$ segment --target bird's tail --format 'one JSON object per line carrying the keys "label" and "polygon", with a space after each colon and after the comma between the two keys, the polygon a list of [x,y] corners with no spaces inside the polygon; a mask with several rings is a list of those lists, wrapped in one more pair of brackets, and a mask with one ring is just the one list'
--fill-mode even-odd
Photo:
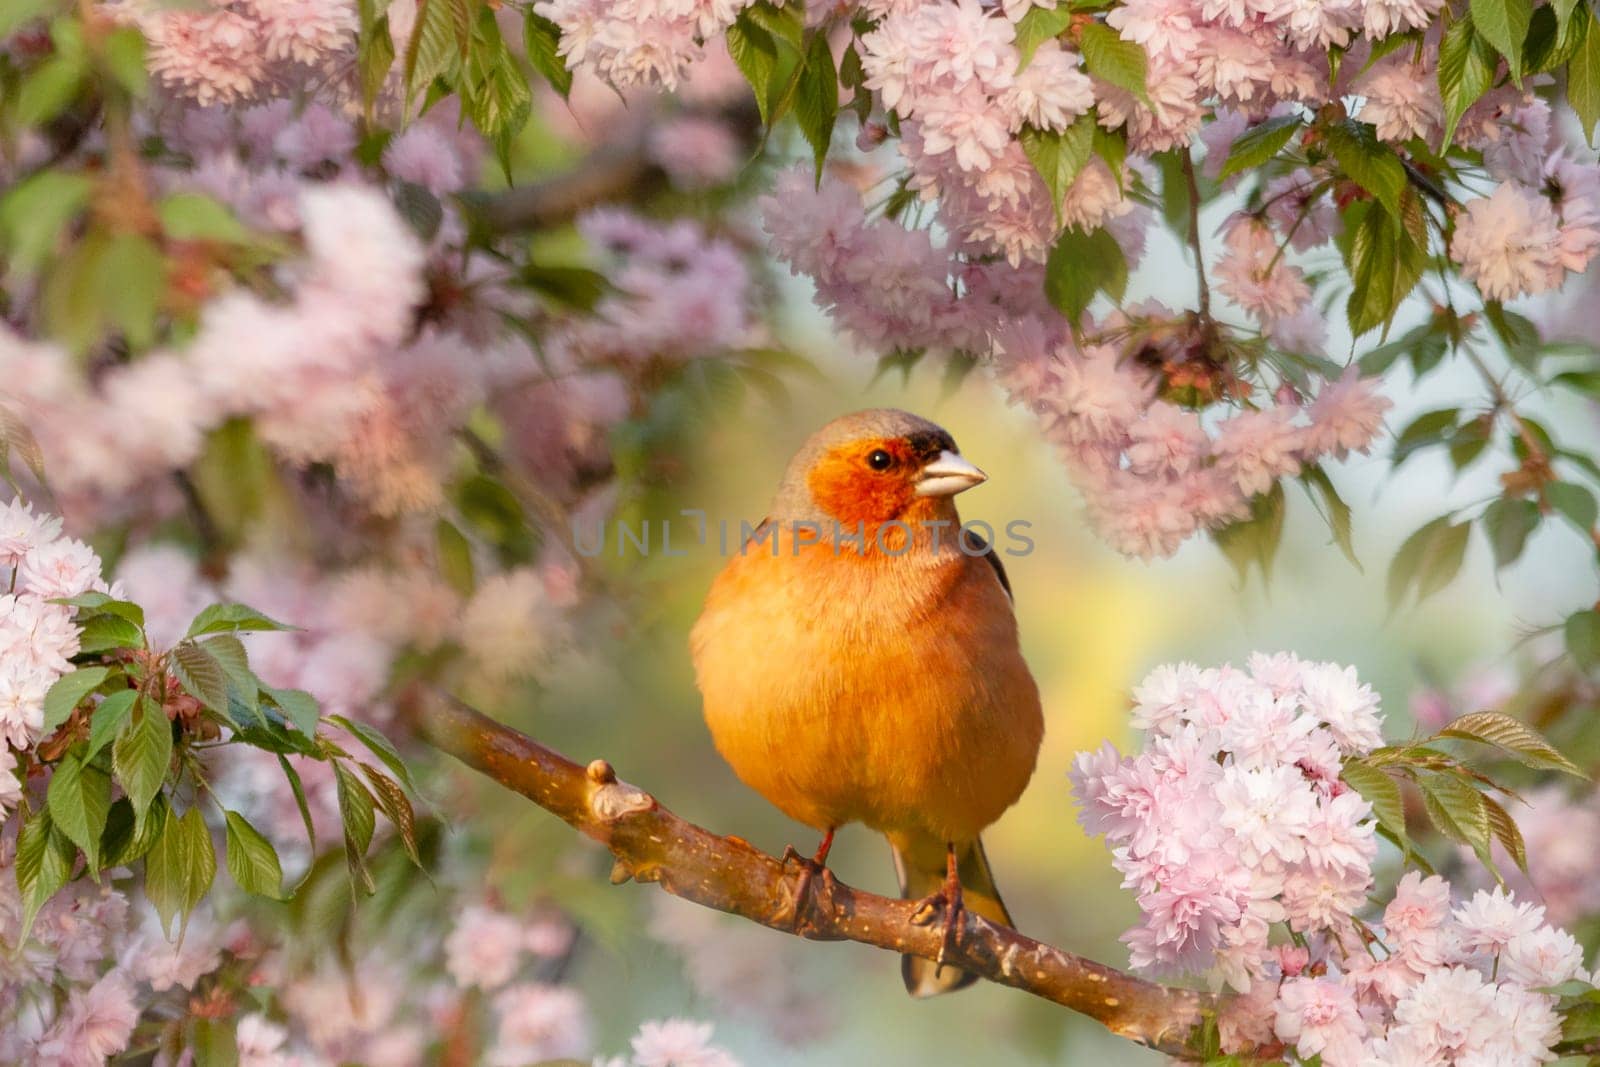
{"label": "bird's tail", "polygon": [[[895,835],[891,840],[902,899],[920,899],[938,893],[947,877],[946,846],[932,838]],[[964,906],[984,918],[1008,926],[1014,925],[996,887],[981,841],[976,839],[958,847],[958,869]],[[902,956],[902,974],[907,991],[913,996],[921,998],[959,990],[975,982],[977,976],[950,966],[916,956]]]}

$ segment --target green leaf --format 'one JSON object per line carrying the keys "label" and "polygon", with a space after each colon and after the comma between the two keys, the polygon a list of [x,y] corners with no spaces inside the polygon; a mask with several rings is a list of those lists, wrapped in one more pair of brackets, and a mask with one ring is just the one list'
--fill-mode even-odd
{"label": "green leaf", "polygon": [[1489,43],[1507,59],[1513,81],[1521,81],[1523,45],[1527,36],[1532,16],[1532,0],[1470,0],[1470,10],[1477,30]]}
{"label": "green leaf", "polygon": [[1285,509],[1285,499],[1281,484],[1275,484],[1269,492],[1258,495],[1251,500],[1251,516],[1212,532],[1212,538],[1233,566],[1241,584],[1246,581],[1251,565],[1259,567],[1264,583],[1270,581],[1271,571],[1282,537]]}
{"label": "green leaf", "polygon": [[1586,370],[1559,373],[1550,379],[1551,384],[1558,385],[1577,391],[1593,398],[1600,399],[1600,370]]}
{"label": "green leaf", "polygon": [[21,927],[11,944],[20,947],[26,942],[34,921],[41,907],[67,882],[76,854],[71,842],[53,823],[47,808],[40,808],[22,824],[17,837],[14,861],[15,875],[23,909]]}
{"label": "green leaf", "polygon": [[167,196],[158,202],[157,210],[164,233],[170,238],[187,241],[209,241],[228,244],[245,244],[251,242],[252,234],[225,205],[208,196],[187,192]]}
{"label": "green leaf", "polygon": [[1075,326],[1097,292],[1104,291],[1116,301],[1125,292],[1127,280],[1127,263],[1120,246],[1108,231],[1101,229],[1086,232],[1073,226],[1062,233],[1053,247],[1046,265],[1045,291],[1049,301]]}
{"label": "green leaf", "polygon": [[186,639],[173,649],[170,662],[182,688],[206,707],[226,713],[229,707],[229,682],[227,673],[220,661],[202,646],[191,639]]}
{"label": "green leaf", "polygon": [[51,602],[79,608],[79,618],[84,619],[93,614],[108,614],[122,618],[142,628],[145,622],[144,610],[137,604],[127,601],[115,599],[103,593],[92,591],[68,598],[57,598]]}
{"label": "green leaf", "polygon": [[351,720],[341,715],[332,715],[329,719],[357,739],[382,762],[407,789],[417,792],[408,769],[398,752],[389,740],[375,728],[367,724]]}
{"label": "green leaf", "polygon": [[1124,40],[1113,30],[1097,21],[1085,25],[1079,45],[1088,71],[1091,75],[1134,94],[1140,100],[1148,102],[1146,91],[1147,58],[1142,48],[1136,43]]}
{"label": "green leaf", "polygon": [[1497,60],[1492,46],[1477,31],[1471,15],[1467,14],[1453,22],[1442,38],[1438,70],[1438,79],[1441,98],[1444,103],[1446,119],[1441,151],[1449,147],[1461,116],[1492,86],[1497,68]]}
{"label": "green leaf", "polygon": [[[1347,316],[1353,333],[1359,335],[1379,326],[1387,327],[1395,312],[1415,287],[1427,263],[1426,233],[1421,207],[1414,192],[1406,188],[1400,199],[1402,215],[1398,219],[1386,210],[1368,210],[1362,213],[1348,245],[1347,261],[1352,277],[1352,290],[1347,303]],[[1356,211],[1353,206],[1346,214],[1347,218]]]}
{"label": "green leaf", "polygon": [[403,846],[415,866],[422,867],[422,862],[417,848],[414,812],[408,797],[395,781],[365,763],[359,763],[360,768],[371,784],[378,804],[399,833]]}
{"label": "green leaf", "polygon": [[531,64],[549,83],[564,100],[569,97],[572,85],[572,74],[559,54],[560,30],[556,23],[535,11],[531,5],[525,9],[524,38],[526,54]]}
{"label": "green leaf", "polygon": [[1398,607],[1411,587],[1417,586],[1419,602],[1441,589],[1453,579],[1463,563],[1470,527],[1468,523],[1450,524],[1446,515],[1426,524],[1411,535],[1401,546],[1391,564],[1388,575],[1388,598],[1392,610]]}
{"label": "green leaf", "polygon": [[819,181],[830,145],[837,112],[839,91],[837,71],[826,31],[812,31],[805,56],[795,109],[796,117],[803,134],[812,148],[816,171]]}
{"label": "green leaf", "polygon": [[406,97],[408,101],[439,77],[452,78],[461,68],[466,57],[471,36],[471,17],[467,0],[419,0],[414,21],[414,29],[405,52],[405,75]]}
{"label": "green leaf", "polygon": [[277,621],[246,605],[235,603],[223,603],[209,606],[200,612],[192,622],[185,636],[196,637],[215,633],[269,631],[290,631],[298,628]]}
{"label": "green leaf", "polygon": [[78,669],[59,678],[47,691],[44,702],[44,717],[40,737],[48,738],[68,719],[75,708],[90,693],[104,682],[110,673],[110,669],[102,666],[91,666]]}
{"label": "green leaf", "polygon": [[1073,13],[1069,2],[1052,7],[1032,6],[1014,26],[1014,41],[1020,56],[1017,73],[1021,73],[1028,65],[1041,44],[1062,34],[1071,24]]}
{"label": "green leaf", "polygon": [[1292,115],[1285,115],[1258,123],[1235,140],[1220,172],[1220,178],[1224,180],[1246,170],[1254,170],[1266,164],[1290,141],[1303,124],[1301,119]]}
{"label": "green leaf", "polygon": [[1484,710],[1471,713],[1451,721],[1436,737],[1475,741],[1500,748],[1527,766],[1543,770],[1555,770],[1582,778],[1586,777],[1580,769],[1564,756],[1534,729],[1517,719],[1500,712]]}
{"label": "green leaf", "polygon": [[63,231],[87,206],[95,184],[90,175],[51,168],[46,168],[17,184],[0,197],[0,240],[9,253],[9,265],[23,276],[32,276],[52,255]]}
{"label": "green leaf", "polygon": [[114,774],[132,803],[140,824],[165,780],[171,760],[173,746],[171,725],[162,708],[148,697],[140,699],[137,709],[118,734],[112,748]]}
{"label": "green leaf", "polygon": [[773,76],[777,66],[777,43],[771,34],[755,22],[750,8],[741,11],[726,33],[727,46],[731,57],[752,88],[763,125],[770,125],[769,105]]}
{"label": "green leaf", "polygon": [[273,845],[242,816],[233,811],[225,809],[226,835],[226,866],[236,884],[247,892],[273,899],[283,899],[281,864]]}
{"label": "green leaf", "polygon": [[0,38],[8,37],[15,31],[28,23],[41,18],[55,7],[55,0],[8,0],[7,4],[0,6]]}
{"label": "green leaf", "polygon": [[320,718],[320,709],[315,697],[306,691],[295,689],[279,689],[263,686],[262,689],[292,723],[298,732],[308,738],[313,738],[316,734],[316,728]]}
{"label": "green leaf", "polygon": [[106,868],[129,866],[146,856],[154,846],[165,824],[167,804],[163,796],[157,795],[142,827],[137,826],[131,802],[126,798],[120,798],[111,805],[101,849]]}
{"label": "green leaf", "polygon": [[1400,842],[1408,854],[1410,850],[1402,797],[1398,783],[1385,772],[1353,759],[1345,762],[1341,772],[1341,778],[1371,804],[1378,823]]}
{"label": "green leaf", "polygon": [[1483,795],[1455,772],[1419,774],[1419,783],[1427,812],[1439,831],[1453,840],[1469,845],[1488,868],[1494,869],[1489,850],[1490,838],[1489,818]]}
{"label": "green leaf", "polygon": [[1491,833],[1502,845],[1518,867],[1525,875],[1529,873],[1528,868],[1525,841],[1514,819],[1502,805],[1489,796],[1483,796],[1482,801],[1488,817]]}
{"label": "green leaf", "polygon": [[1564,516],[1586,534],[1593,530],[1596,524],[1598,510],[1595,497],[1586,487],[1568,482],[1553,482],[1544,487],[1545,498],[1553,508]]}
{"label": "green leaf", "polygon": [[109,695],[94,709],[90,717],[90,734],[84,760],[91,760],[115,737],[127,720],[138,696],[135,689],[123,689]]}
{"label": "green leaf", "polygon": [[215,879],[216,861],[214,845],[199,808],[193,805],[179,818],[170,807],[165,809],[162,831],[145,862],[145,892],[161,921],[164,932],[170,937],[173,919],[181,915],[186,926],[188,916],[205,895]]}
{"label": "green leaf", "polygon": [[396,59],[393,31],[386,13],[389,0],[359,0],[357,5],[359,22],[356,53],[356,62],[364,114],[370,124],[374,104],[380,95]]}
{"label": "green leaf", "polygon": [[1401,216],[1401,195],[1406,188],[1407,180],[1403,164],[1394,149],[1379,139],[1372,125],[1350,120],[1326,128],[1324,143],[1342,172],[1374,197],[1397,221]]}
{"label": "green leaf", "polygon": [[1564,627],[1565,642],[1569,652],[1583,671],[1593,671],[1600,666],[1600,611],[1587,610],[1575,613],[1567,618]]}
{"label": "green leaf", "polygon": [[76,755],[68,755],[57,763],[47,791],[47,804],[53,823],[84,853],[90,872],[98,878],[100,838],[105,829],[111,801],[111,783],[108,774],[93,765],[85,765]]}
{"label": "green leaf", "polygon": [[1064,131],[1042,130],[1026,124],[1019,133],[1019,140],[1028,158],[1045,183],[1051,194],[1053,207],[1058,217],[1064,198],[1078,175],[1091,158],[1096,122],[1091,112],[1081,116]]}
{"label": "green leaf", "polygon": [[1313,464],[1303,469],[1300,478],[1322,505],[1323,513],[1335,542],[1345,556],[1358,570],[1362,569],[1354,550],[1352,532],[1352,515],[1350,507],[1342,498],[1321,465]]}
{"label": "green leaf", "polygon": [[1567,67],[1567,98],[1579,120],[1586,140],[1593,146],[1596,123],[1600,121],[1600,22],[1589,5],[1585,4],[1577,17],[1583,25],[1582,40]]}
{"label": "green leaf", "polygon": [[1460,409],[1454,407],[1429,411],[1416,417],[1396,435],[1396,443],[1392,461],[1396,468],[1412,455],[1426,447],[1444,443],[1454,436]]}
{"label": "green leaf", "polygon": [[290,787],[307,832],[309,846],[314,855],[316,851],[316,838],[314,824],[300,775],[284,754],[279,753],[277,757]]}
{"label": "green leaf", "polygon": [[470,543],[457,527],[447,519],[441,517],[436,524],[436,534],[440,571],[445,580],[455,592],[464,597],[470,597],[475,588],[475,567],[472,556]]}
{"label": "green leaf", "polygon": [[1528,538],[1541,522],[1542,516],[1538,506],[1531,501],[1519,499],[1497,499],[1486,508],[1480,520],[1492,549],[1496,568],[1502,568],[1519,558]]}
{"label": "green leaf", "polygon": [[135,350],[146,350],[155,342],[158,312],[167,288],[167,263],[157,244],[139,234],[119,234],[109,240],[99,260],[100,282],[100,299],[108,322],[117,329]]}
{"label": "green leaf", "polygon": [[80,653],[96,653],[116,649],[142,649],[146,643],[139,627],[126,619],[108,614],[98,614],[83,622],[80,640]]}
{"label": "green leaf", "polygon": [[346,857],[350,873],[352,892],[359,897],[363,892],[369,895],[375,891],[373,879],[364,859],[375,830],[374,802],[370,793],[358,778],[344,766],[343,761],[335,761],[337,796],[343,825]]}
{"label": "green leaf", "polygon": [[80,93],[87,69],[82,57],[57,55],[45,60],[27,74],[16,91],[14,113],[19,125],[36,127],[45,125],[64,111]]}

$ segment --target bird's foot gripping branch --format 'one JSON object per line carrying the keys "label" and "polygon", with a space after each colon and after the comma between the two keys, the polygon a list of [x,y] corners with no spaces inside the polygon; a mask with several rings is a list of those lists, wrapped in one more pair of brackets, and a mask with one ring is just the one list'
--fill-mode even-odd
{"label": "bird's foot gripping branch", "polygon": [[584,768],[528,737],[449,698],[430,693],[419,697],[425,731],[437,747],[523,796],[605,845],[617,859],[612,881],[653,882],[675,896],[810,940],[851,941],[934,960],[944,951],[947,964],[998,983],[1030,992],[1093,1018],[1120,1036],[1180,1058],[1202,1059],[1217,1002],[1202,993],[1158,985],[1071,954],[964,911],[948,953],[942,924],[918,915],[921,903],[862,892],[834,879],[810,879],[804,901],[797,899],[803,870],[759,850],[738,837],[718,835],[674,815],[646,792],[619,780],[608,763],[598,759]]}

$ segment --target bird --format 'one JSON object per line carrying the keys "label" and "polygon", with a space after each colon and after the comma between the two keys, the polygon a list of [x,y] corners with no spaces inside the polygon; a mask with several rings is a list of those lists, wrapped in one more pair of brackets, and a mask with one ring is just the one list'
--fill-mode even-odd
{"label": "bird", "polygon": [[944,963],[962,908],[1014,928],[996,885],[979,835],[1020,798],[1035,769],[1045,727],[1038,688],[1022,655],[1008,576],[992,544],[961,527],[954,496],[987,480],[942,427],[909,412],[884,408],[845,414],[814,432],[789,462],[767,517],[716,575],[689,639],[706,724],[717,749],[741,780],[791,818],[824,834],[809,863],[791,845],[784,855],[805,867],[795,891],[794,922],[799,925],[814,872],[832,878],[825,864],[837,829],[857,822],[885,836],[892,848],[901,896],[943,911],[945,940],[939,961],[903,956],[902,975],[908,992],[920,998],[964,988],[977,977]]}

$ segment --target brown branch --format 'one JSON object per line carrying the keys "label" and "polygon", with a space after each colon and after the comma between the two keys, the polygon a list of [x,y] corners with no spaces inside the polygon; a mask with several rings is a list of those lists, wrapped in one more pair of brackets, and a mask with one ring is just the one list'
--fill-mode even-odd
{"label": "brown branch", "polygon": [[1203,319],[1210,320],[1210,291],[1205,269],[1199,226],[1202,203],[1192,157],[1187,147],[1181,157],[1182,172],[1184,176],[1190,203],[1190,212],[1187,238],[1195,256],[1198,291],[1199,314]]}
{"label": "brown branch", "polygon": [[492,234],[544,229],[562,225],[588,209],[599,204],[633,197],[662,183],[663,174],[647,157],[645,137],[640,134],[595,151],[570,171],[537,182],[491,194],[465,194],[460,199],[469,218],[476,227]]}
{"label": "brown branch", "polygon": [[[813,879],[806,901],[795,901],[800,870],[736,837],[718,836],[673,814],[644,791],[618,780],[609,764],[598,759],[585,768],[459,702],[429,690],[414,694],[424,734],[440,749],[537,804],[603,844],[616,856],[612,882],[654,882],[675,896],[811,940],[855,942],[938,960],[943,942],[942,926],[919,903],[874,895],[828,879]],[[1093,1018],[1117,1035],[1172,1056],[1194,1058],[1204,1017],[1218,1008],[1213,996],[1157,985],[1053,947],[965,911],[946,962],[994,982],[1026,991]]]}

